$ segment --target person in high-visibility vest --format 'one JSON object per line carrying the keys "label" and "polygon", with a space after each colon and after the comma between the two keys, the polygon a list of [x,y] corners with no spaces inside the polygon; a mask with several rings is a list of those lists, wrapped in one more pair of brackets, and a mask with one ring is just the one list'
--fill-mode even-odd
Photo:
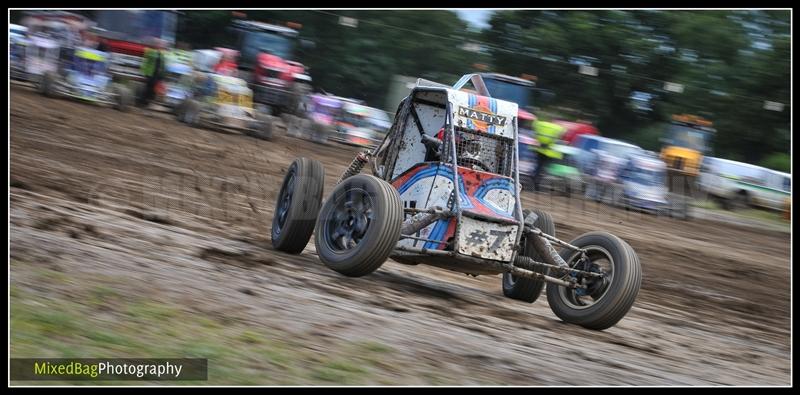
{"label": "person in high-visibility vest", "polygon": [[140,71],[146,79],[145,87],[139,99],[139,103],[142,107],[146,105],[155,97],[156,86],[163,77],[165,73],[166,53],[165,49],[166,45],[166,41],[159,39],[154,39],[155,44],[153,48],[147,48],[144,53],[144,58],[142,62]]}
{"label": "person in high-visibility vest", "polygon": [[542,175],[547,164],[554,160],[562,159],[563,154],[554,148],[555,144],[559,141],[566,130],[563,126],[550,122],[540,121],[536,120],[533,124],[534,129],[539,145],[533,148],[537,155],[537,163],[533,178],[534,189],[539,192]]}

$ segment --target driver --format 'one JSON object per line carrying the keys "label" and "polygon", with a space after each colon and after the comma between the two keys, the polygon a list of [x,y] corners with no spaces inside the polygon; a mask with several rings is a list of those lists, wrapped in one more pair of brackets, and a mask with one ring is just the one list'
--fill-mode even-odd
{"label": "driver", "polygon": [[[480,139],[457,130],[455,137],[456,143],[456,154],[460,165],[466,165],[476,170],[491,171],[481,160],[482,146]],[[440,141],[444,142],[445,128],[443,127],[436,133],[435,138]],[[436,158],[438,161],[441,157],[441,154],[437,153]]]}

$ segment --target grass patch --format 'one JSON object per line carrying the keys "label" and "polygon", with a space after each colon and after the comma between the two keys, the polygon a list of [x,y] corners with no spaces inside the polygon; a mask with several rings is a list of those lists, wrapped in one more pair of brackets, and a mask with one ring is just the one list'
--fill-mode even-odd
{"label": "grass patch", "polygon": [[[83,381],[47,382],[43,385],[188,385],[297,385],[342,384],[394,384],[398,381],[396,361],[392,361],[393,347],[374,341],[331,341],[323,351],[306,347],[304,337],[299,334],[253,326],[225,314],[207,314],[188,310],[185,306],[144,293],[136,296],[120,294],[112,279],[93,277],[89,279],[73,278],[68,293],[45,291],[16,283],[11,283],[11,357],[18,358],[167,358],[194,357],[208,359],[208,381],[155,382],[121,381],[111,382]],[[25,384],[42,385],[40,381]]]}
{"label": "grass patch", "polygon": [[332,360],[314,368],[312,372],[312,378],[320,380],[325,383],[332,383],[348,385],[356,384],[360,384],[366,371],[362,366],[356,362],[348,360]]}
{"label": "grass patch", "polygon": [[718,205],[718,203],[712,200],[708,199],[704,200],[695,200],[690,204],[694,207],[701,208],[711,210],[719,210],[723,209]]}
{"label": "grass patch", "polygon": [[734,217],[749,220],[755,220],[782,227],[788,227],[791,223],[784,219],[782,212],[770,210],[753,208],[730,210],[726,210],[713,200],[699,200],[692,203],[692,206],[725,214]]}
{"label": "grass patch", "polygon": [[380,354],[393,352],[394,350],[392,347],[378,342],[372,341],[367,341],[359,344],[361,348],[369,352],[376,353],[380,353]]}
{"label": "grass patch", "polygon": [[37,280],[44,283],[57,283],[62,284],[70,282],[70,277],[66,273],[59,271],[51,269],[41,268],[37,268],[35,272]]}

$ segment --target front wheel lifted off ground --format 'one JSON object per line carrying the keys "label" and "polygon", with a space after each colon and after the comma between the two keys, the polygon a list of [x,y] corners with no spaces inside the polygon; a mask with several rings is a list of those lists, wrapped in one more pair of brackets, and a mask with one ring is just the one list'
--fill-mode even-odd
{"label": "front wheel lifted off ground", "polygon": [[308,158],[298,158],[290,166],[285,176],[279,195],[273,218],[271,236],[273,247],[278,250],[293,254],[298,254],[305,248],[312,235],[321,203],[324,183],[324,167],[319,161]]}
{"label": "front wheel lifted off ground", "polygon": [[333,270],[350,277],[364,276],[378,269],[393,250],[400,236],[400,231],[403,218],[403,207],[398,192],[388,183],[376,177],[368,175],[355,175],[340,182],[326,201],[320,213],[315,234],[315,242],[318,255],[324,264]]}
{"label": "front wheel lifted off ground", "polygon": [[637,254],[625,241],[607,232],[589,232],[578,237],[569,243],[586,250],[587,260],[581,260],[581,253],[567,248],[560,251],[560,255],[570,267],[597,273],[604,273],[605,277],[586,277],[582,279],[568,274],[559,277],[564,280],[582,282],[587,288],[571,289],[551,283],[547,284],[546,293],[548,302],[553,312],[560,318],[566,322],[597,330],[606,329],[614,325],[624,317],[632,306],[638,294],[642,279],[642,270]]}

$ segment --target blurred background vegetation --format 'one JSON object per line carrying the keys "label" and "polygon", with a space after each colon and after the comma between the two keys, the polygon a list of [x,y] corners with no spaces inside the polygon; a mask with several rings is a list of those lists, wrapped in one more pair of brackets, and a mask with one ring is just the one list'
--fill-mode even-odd
{"label": "blurred background vegetation", "polygon": [[[790,18],[788,10],[674,11],[639,10],[629,11],[493,11],[488,28],[479,29],[462,20],[455,12],[438,10],[359,11],[353,10],[246,10],[248,19],[284,24],[289,21],[301,24],[300,37],[313,41],[315,46],[300,53],[300,61],[309,67],[316,89],[362,100],[383,109],[393,75],[420,77],[449,84],[465,73],[487,70],[517,76],[524,74],[536,76],[538,86],[556,92],[556,98],[536,109],[538,113],[566,119],[592,120],[605,136],[629,140],[647,149],[659,149],[661,132],[672,114],[685,113],[700,115],[712,120],[717,130],[712,155],[757,164],[783,171],[790,171]],[[179,20],[177,39],[198,48],[222,45],[233,13],[224,11],[183,11]],[[597,76],[578,73],[581,64],[597,68]],[[765,100],[784,104],[781,112],[765,109]],[[339,24],[341,16],[358,19],[355,27]],[[683,85],[680,93],[665,89],[665,82]]]}

